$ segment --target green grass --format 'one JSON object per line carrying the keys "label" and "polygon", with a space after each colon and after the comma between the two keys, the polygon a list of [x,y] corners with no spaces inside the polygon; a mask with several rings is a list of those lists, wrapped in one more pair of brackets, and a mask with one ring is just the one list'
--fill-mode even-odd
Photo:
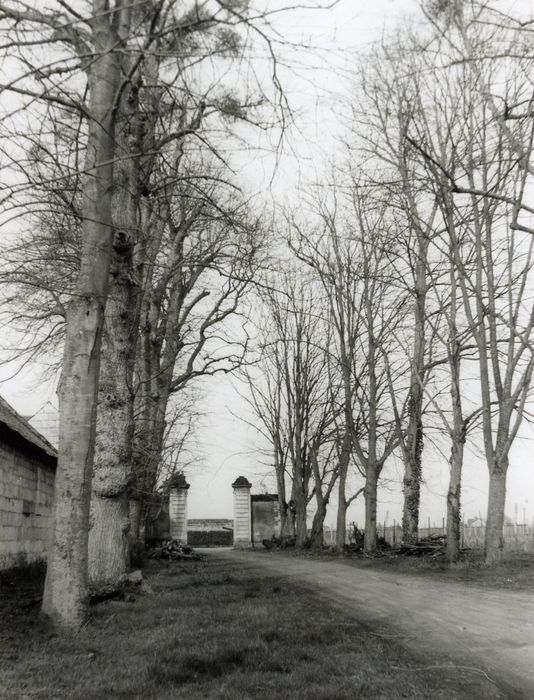
{"label": "green grass", "polygon": [[0,590],[0,698],[43,698],[95,699],[122,698],[206,700],[212,698],[231,700],[254,698],[319,700],[419,698],[507,698],[481,672],[453,667],[447,658],[413,657],[394,636],[372,630],[338,608],[332,608],[307,589],[271,578],[220,560],[156,565],[146,574],[151,591],[135,593],[135,600],[105,602],[93,608],[91,619],[81,633],[68,637],[56,636],[37,617],[37,605],[20,607],[37,594],[28,581],[18,597],[16,581],[4,580]]}

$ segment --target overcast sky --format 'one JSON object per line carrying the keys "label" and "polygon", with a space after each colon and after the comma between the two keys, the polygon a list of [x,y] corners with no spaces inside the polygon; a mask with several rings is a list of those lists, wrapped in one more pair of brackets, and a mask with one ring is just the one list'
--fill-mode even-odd
{"label": "overcast sky", "polygon": [[[417,2],[410,0],[340,0],[332,9],[312,11],[301,9],[276,17],[276,27],[287,41],[315,46],[317,50],[295,51],[287,47],[279,49],[287,59],[294,58],[298,67],[291,71],[281,68],[281,74],[290,103],[299,117],[290,132],[291,148],[286,145],[278,158],[265,154],[241,161],[240,178],[248,190],[262,192],[262,202],[269,191],[276,199],[295,198],[300,183],[320,172],[335,149],[336,138],[342,129],[338,118],[343,100],[351,88],[349,76],[351,62],[382,36],[399,30],[403,24],[420,21]],[[225,377],[203,382],[205,417],[198,436],[204,465],[189,473],[189,517],[232,517],[232,482],[239,474],[248,477],[257,492],[274,488],[258,452],[259,441],[253,431],[234,416],[239,414],[249,418],[246,407],[232,388],[232,379]],[[529,503],[529,495],[534,494],[533,431],[526,426],[523,439],[513,448],[506,514],[513,515],[516,504],[521,521],[524,508],[528,521],[534,513],[534,496]],[[6,380],[10,370],[4,367],[0,372],[1,394],[23,414],[31,414],[49,399],[55,401],[55,387],[50,383],[39,383],[37,372],[26,370],[14,380]],[[444,515],[448,470],[446,460],[435,451],[425,450],[424,483],[422,493],[422,524],[429,520],[440,523]],[[481,453],[466,453],[463,498],[463,511],[466,518],[484,514],[486,507],[487,473]],[[401,465],[392,463],[388,469],[392,490],[381,490],[378,521],[399,519],[401,512]],[[363,504],[355,503],[349,512],[349,521],[363,522]],[[271,0],[271,7],[287,5],[287,0]],[[332,511],[327,518],[327,524],[335,521]]]}
{"label": "overcast sky", "polygon": [[[271,190],[277,200],[287,197],[294,201],[299,185],[322,170],[336,147],[336,138],[341,134],[343,126],[337,118],[343,103],[351,89],[350,66],[376,41],[422,20],[418,2],[411,0],[375,0],[371,2],[356,0],[341,0],[334,8],[322,11],[295,10],[281,21],[286,37],[294,42],[310,43],[320,47],[317,52],[296,52],[299,67],[285,80],[289,99],[300,115],[296,128],[291,131],[293,153],[286,149],[279,160]],[[190,517],[231,516],[232,504],[231,482],[239,475],[247,476],[256,490],[273,489],[273,483],[258,453],[261,442],[250,428],[243,425],[232,413],[251,418],[238,395],[232,391],[229,378],[211,384],[206,404],[209,414],[202,432],[205,466],[190,477]],[[506,513],[512,518],[516,511],[521,522],[524,516],[530,521],[534,513],[534,478],[534,431],[526,424],[522,435],[512,450]],[[446,509],[445,496],[449,477],[447,457],[427,444],[425,451],[424,478],[421,508],[421,525],[431,522],[441,524]],[[463,513],[466,518],[486,515],[488,477],[484,457],[480,450],[468,447],[465,458],[463,489]],[[400,520],[402,507],[402,464],[392,461],[386,471],[389,483],[381,492],[379,498],[379,522]],[[265,155],[260,172],[258,159],[243,165],[243,176],[257,183],[259,188],[266,187],[272,176],[273,158]],[[360,500],[351,506],[347,520],[363,524],[363,504]],[[512,3],[517,8],[530,8],[529,0]],[[326,523],[333,523],[336,515],[331,508]],[[275,0],[280,6],[285,0]]]}

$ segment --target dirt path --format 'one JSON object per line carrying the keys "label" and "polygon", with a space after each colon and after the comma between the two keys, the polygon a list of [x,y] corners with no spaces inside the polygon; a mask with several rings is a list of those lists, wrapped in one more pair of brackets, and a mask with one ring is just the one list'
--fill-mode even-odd
{"label": "dirt path", "polygon": [[335,603],[342,604],[361,620],[372,624],[377,633],[393,637],[424,653],[430,650],[447,654],[458,664],[480,668],[491,677],[505,680],[516,692],[509,695],[534,700],[534,599],[530,593],[482,589],[474,587],[465,588],[460,584],[424,579],[411,575],[361,569],[333,561],[292,557],[277,553],[225,550],[205,550],[210,556],[232,560],[243,567],[258,568],[303,583]]}

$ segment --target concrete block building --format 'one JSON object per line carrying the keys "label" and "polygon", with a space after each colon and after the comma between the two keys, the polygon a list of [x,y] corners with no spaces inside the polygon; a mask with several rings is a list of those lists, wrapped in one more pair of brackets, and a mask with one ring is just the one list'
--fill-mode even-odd
{"label": "concrete block building", "polygon": [[5,569],[14,566],[23,565],[46,559],[52,525],[51,518],[55,475],[57,463],[57,452],[49,442],[5,401],[0,396],[0,568]]}

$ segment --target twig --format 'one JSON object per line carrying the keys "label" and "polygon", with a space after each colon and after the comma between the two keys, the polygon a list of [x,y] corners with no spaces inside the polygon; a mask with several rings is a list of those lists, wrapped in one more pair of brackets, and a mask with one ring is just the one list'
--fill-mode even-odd
{"label": "twig", "polygon": [[496,685],[496,683],[486,672],[481,669],[477,667],[464,666],[460,666],[452,664],[447,665],[438,665],[422,667],[411,667],[405,668],[392,666],[391,668],[395,670],[402,671],[422,671],[441,670],[445,669],[454,670],[464,670],[476,672],[481,674],[490,682],[494,685]]}

